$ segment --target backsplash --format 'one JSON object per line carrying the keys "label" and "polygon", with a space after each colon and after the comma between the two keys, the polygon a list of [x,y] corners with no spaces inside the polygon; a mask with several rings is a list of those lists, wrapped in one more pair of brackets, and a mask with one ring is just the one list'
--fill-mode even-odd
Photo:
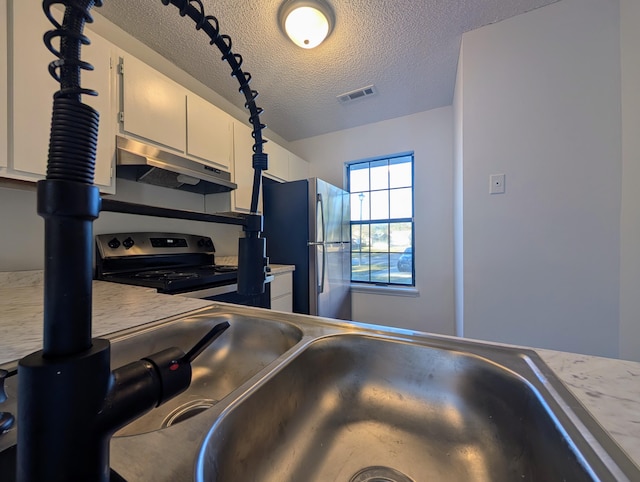
{"label": "backsplash", "polygon": [[[44,221],[36,212],[36,191],[7,187],[0,187],[0,225],[2,226],[0,240],[0,271],[19,271],[44,269]],[[172,232],[207,235],[212,237],[215,244],[217,256],[237,256],[238,240],[242,233],[241,227],[236,226],[104,212],[94,223],[94,234],[101,234],[131,231],[149,231]],[[117,180],[117,194],[112,199],[150,205],[203,212],[205,208],[205,199],[203,195],[165,189],[124,180]],[[228,196],[214,195],[207,200],[207,207],[209,212],[229,210]]]}

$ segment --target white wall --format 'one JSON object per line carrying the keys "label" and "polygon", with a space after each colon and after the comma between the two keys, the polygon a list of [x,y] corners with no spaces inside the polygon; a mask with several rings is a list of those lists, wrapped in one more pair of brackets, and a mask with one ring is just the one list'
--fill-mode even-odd
{"label": "white wall", "polygon": [[453,179],[453,208],[454,264],[454,295],[456,336],[464,336],[464,240],[463,209],[464,205],[463,192],[464,155],[463,148],[463,84],[462,80],[464,68],[463,55],[464,51],[461,45],[456,76],[456,83],[453,102],[454,118],[454,141],[453,150],[454,156]]}
{"label": "white wall", "polygon": [[[38,269],[44,269],[44,222],[36,213],[36,194],[32,189],[26,190],[4,187],[0,187],[0,226],[2,226],[0,238],[0,271],[16,271]],[[236,226],[138,216],[104,212],[94,223],[94,234],[143,231],[177,232],[208,235],[213,238],[218,256],[237,255],[238,238],[242,230]],[[117,188],[118,194],[111,199],[203,212],[205,196],[122,180],[118,180]]]}
{"label": "white wall", "polygon": [[[563,0],[555,4],[468,33],[463,36],[462,106],[464,167],[463,180],[464,212],[464,334],[468,337],[615,357],[619,352],[619,281],[621,170],[621,141],[619,15],[617,0]],[[506,173],[506,194],[489,196],[489,174]]]}
{"label": "white wall", "polygon": [[640,140],[640,56],[638,52],[640,45],[640,2],[636,0],[620,0],[621,16],[622,117],[622,198],[621,221],[621,271],[620,294],[620,357],[640,361],[640,217],[637,213],[640,209]]}
{"label": "white wall", "polygon": [[380,294],[352,293],[353,319],[360,321],[432,332],[454,334],[453,299],[452,181],[452,137],[453,131],[452,108],[446,107],[409,116],[302,140],[291,144],[292,148],[310,162],[311,175],[319,177],[339,186],[344,186],[344,163],[348,161],[409,151],[415,151],[415,258],[416,286],[420,293],[418,297],[413,298]]}

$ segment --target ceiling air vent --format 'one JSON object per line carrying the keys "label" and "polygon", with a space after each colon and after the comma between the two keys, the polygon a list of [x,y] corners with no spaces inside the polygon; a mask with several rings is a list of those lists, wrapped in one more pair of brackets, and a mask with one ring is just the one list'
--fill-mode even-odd
{"label": "ceiling air vent", "polygon": [[347,103],[359,99],[373,95],[376,93],[376,89],[374,85],[371,85],[358,89],[345,93],[338,95],[337,98],[340,103]]}

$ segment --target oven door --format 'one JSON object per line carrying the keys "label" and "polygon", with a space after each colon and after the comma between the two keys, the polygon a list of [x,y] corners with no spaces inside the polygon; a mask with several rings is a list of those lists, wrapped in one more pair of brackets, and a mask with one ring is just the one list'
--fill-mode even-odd
{"label": "oven door", "polygon": [[211,301],[224,302],[247,306],[258,307],[271,309],[270,290],[270,283],[265,283],[265,293],[258,295],[242,295],[237,292],[237,284],[224,285],[205,289],[192,291],[185,293],[180,293],[180,295],[192,298],[203,299]]}

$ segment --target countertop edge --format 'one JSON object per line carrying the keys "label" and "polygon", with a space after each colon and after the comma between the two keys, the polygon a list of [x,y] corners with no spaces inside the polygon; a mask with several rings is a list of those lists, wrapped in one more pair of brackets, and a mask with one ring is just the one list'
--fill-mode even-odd
{"label": "countertop edge", "polygon": [[270,264],[269,266],[271,270],[271,274],[275,275],[286,274],[284,273],[294,272],[295,270],[295,265],[286,265]]}

